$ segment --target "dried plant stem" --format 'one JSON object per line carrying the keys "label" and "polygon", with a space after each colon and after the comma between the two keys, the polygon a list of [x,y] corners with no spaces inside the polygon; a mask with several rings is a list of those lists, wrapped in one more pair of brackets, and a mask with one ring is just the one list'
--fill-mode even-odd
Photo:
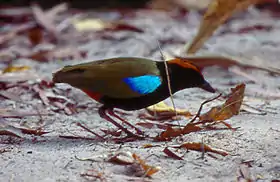
{"label": "dried plant stem", "polygon": [[164,62],[166,74],[167,78],[168,88],[170,96],[170,98],[172,103],[173,109],[174,107],[175,114],[177,117],[177,112],[173,98],[172,90],[171,85],[170,76],[169,74],[167,62],[164,55],[163,54],[159,41],[158,40],[158,45],[162,58]]}
{"label": "dried plant stem", "polygon": [[205,101],[201,104],[199,109],[196,115],[195,116],[189,123],[193,123],[196,119],[197,118],[200,116],[203,106],[208,103],[219,98],[222,94],[220,93],[219,95],[211,99],[209,99]]}

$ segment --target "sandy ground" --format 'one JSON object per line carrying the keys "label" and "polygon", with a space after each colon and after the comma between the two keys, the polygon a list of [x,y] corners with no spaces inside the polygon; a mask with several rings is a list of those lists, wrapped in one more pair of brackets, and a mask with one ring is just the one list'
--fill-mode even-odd
{"label": "sandy ground", "polygon": [[[75,89],[70,90],[69,97],[80,104],[88,104],[88,108],[80,109],[78,113],[69,116],[62,112],[58,113],[52,112],[53,116],[43,116],[43,120],[46,125],[45,130],[52,132],[41,137],[25,136],[23,140],[17,143],[17,139],[11,139],[5,136],[0,136],[0,149],[7,149],[8,151],[0,154],[0,181],[24,181],[28,182],[35,181],[49,182],[56,181],[87,181],[81,174],[91,170],[95,170],[102,173],[105,180],[110,181],[201,181],[225,182],[236,181],[240,165],[244,161],[251,161],[250,173],[253,179],[269,182],[275,179],[280,179],[280,109],[279,92],[280,78],[263,71],[251,70],[246,71],[252,78],[244,77],[217,67],[205,69],[204,73],[211,84],[221,91],[228,93],[230,88],[244,81],[247,85],[244,103],[264,111],[266,115],[250,113],[243,111],[237,116],[233,117],[226,122],[240,128],[235,132],[227,130],[195,133],[184,136],[179,140],[174,140],[167,143],[155,143],[149,140],[130,142],[122,144],[116,144],[112,142],[106,142],[82,140],[74,140],[59,138],[59,135],[72,135],[72,133],[83,136],[92,136],[72,123],[79,122],[84,123],[94,131],[98,131],[102,128],[112,128],[111,124],[98,117],[96,106],[100,105],[92,101],[83,93]],[[131,23],[144,28],[149,33],[143,34],[131,35],[131,38],[124,39],[118,42],[114,41],[94,40],[78,49],[90,51],[88,60],[114,56],[140,56],[158,58],[157,43],[158,38],[172,38],[180,40],[189,40],[194,34],[199,22],[195,21],[200,17],[196,13],[192,13],[187,17],[176,21],[163,14],[153,16],[144,14],[140,15],[138,20]],[[234,34],[223,34],[210,39],[203,50],[214,53],[230,53],[234,55],[250,57],[253,62],[256,58],[274,67],[279,67],[280,25],[279,21],[261,13],[253,11],[245,15],[245,20],[232,20],[230,28],[237,29],[246,25],[264,24],[274,26],[269,32],[255,31],[240,35]],[[122,166],[106,162],[81,161],[76,158],[90,158],[105,154],[109,154],[117,151],[131,151],[146,159],[147,163],[156,166],[160,166],[161,170],[151,178],[136,177],[132,169],[127,166]],[[207,155],[201,160],[201,152],[191,151],[185,153],[184,160],[180,161],[169,158],[162,151],[165,145],[170,145],[185,142],[201,142],[202,138],[210,146],[227,151],[230,155],[223,157],[218,155],[216,159]],[[214,96],[197,89],[189,89],[178,93],[174,96],[177,107],[186,108],[194,114],[197,110],[201,102]],[[66,61],[55,61],[47,63],[40,63],[25,59],[19,59],[14,63],[31,66],[41,76],[50,78],[52,72],[67,64],[78,63],[78,60]],[[37,107],[46,109],[39,98],[34,98],[32,93],[24,91],[21,95],[22,102],[2,100],[0,106],[10,108],[33,109]],[[34,126],[39,122],[39,117],[26,117],[22,119],[8,119],[11,122]],[[125,117],[132,123],[138,123],[137,112],[131,112]],[[181,44],[164,45],[164,50],[177,51]],[[215,101],[205,106],[204,111],[220,103]],[[142,147],[146,144],[154,144],[160,146],[146,149]],[[274,98],[267,93],[263,94],[263,89],[275,94]],[[155,134],[158,130],[150,129],[148,133]],[[8,139],[15,142],[12,144],[6,144]],[[69,86],[62,85],[61,87],[68,88]],[[116,33],[121,37],[123,33]],[[181,121],[186,123],[186,118]]]}

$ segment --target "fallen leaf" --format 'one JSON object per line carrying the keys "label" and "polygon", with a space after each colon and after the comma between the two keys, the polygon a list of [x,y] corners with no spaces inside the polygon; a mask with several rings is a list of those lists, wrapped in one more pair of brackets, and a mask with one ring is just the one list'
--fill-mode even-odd
{"label": "fallen leaf", "polygon": [[243,101],[245,89],[245,84],[241,84],[235,87],[236,88],[231,89],[231,93],[230,95],[224,104],[220,106],[218,106],[211,108],[211,110],[204,114],[200,116],[199,117],[200,121],[207,120],[215,121],[224,120],[228,119],[235,115],[238,115]]}
{"label": "fallen leaf", "polygon": [[172,151],[166,147],[163,151],[166,155],[174,159],[179,160],[183,160],[183,158],[179,156]]}
{"label": "fallen leaf", "polygon": [[33,14],[37,23],[43,27],[49,32],[56,38],[59,38],[59,31],[57,29],[55,23],[54,25],[54,20],[50,18],[55,18],[51,16],[46,14],[37,4],[33,4],[31,7]]}
{"label": "fallen leaf", "polygon": [[[155,141],[168,141],[176,137],[194,132],[202,131],[215,130],[221,130],[225,129],[236,130],[236,128],[232,128],[231,125],[222,121],[216,122],[218,121],[208,120],[204,120],[196,122],[193,122],[197,119],[195,118],[199,118],[201,110],[205,104],[210,102],[213,101],[221,96],[221,94],[219,94],[219,95],[213,98],[207,100],[202,103],[195,117],[187,124],[183,127],[177,127],[179,126],[174,127],[170,126],[164,131],[154,138]],[[220,124],[221,124],[225,126],[225,128],[221,128],[217,126]]]}
{"label": "fallen leaf", "polygon": [[49,115],[48,113],[42,112],[38,113],[40,112],[29,111],[19,110],[12,110],[0,108],[0,119],[1,117],[4,118],[19,118],[29,116],[36,116]]}
{"label": "fallen leaf", "polygon": [[228,154],[228,153],[219,149],[214,149],[210,147],[207,145],[200,143],[193,142],[189,143],[184,143],[179,146],[173,146],[173,148],[187,149],[188,150],[202,151],[206,153],[207,152],[215,153],[223,156],[227,156]]}
{"label": "fallen leaf", "polygon": [[40,136],[44,134],[50,133],[45,131],[44,130],[43,132],[41,128],[35,129],[26,128],[18,127],[12,125],[7,121],[3,119],[5,118],[0,118],[1,119],[0,124],[0,135],[5,135],[17,137],[22,138],[24,134]]}
{"label": "fallen leaf", "polygon": [[128,151],[124,152],[119,152],[113,156],[108,159],[109,162],[115,163],[121,165],[130,165],[134,163],[135,161],[135,160],[132,153]]}
{"label": "fallen leaf", "polygon": [[28,66],[15,66],[9,65],[9,66],[4,69],[3,69],[2,73],[6,73],[17,72],[28,70],[32,69]]}
{"label": "fallen leaf", "polygon": [[160,145],[147,144],[145,144],[141,147],[146,148],[152,148]]}
{"label": "fallen leaf", "polygon": [[39,96],[42,101],[46,106],[50,105],[50,102],[48,98],[45,93],[45,91],[41,89],[38,85],[34,85],[33,88],[33,89]]}
{"label": "fallen leaf", "polygon": [[43,31],[41,27],[37,26],[37,27],[32,28],[28,31],[28,35],[29,41],[33,44],[31,45],[35,46],[41,43],[43,39]]}
{"label": "fallen leaf", "polygon": [[161,118],[162,117],[167,116],[171,118],[178,115],[188,117],[193,115],[188,111],[183,109],[178,109],[167,105],[163,102],[159,102],[159,103],[152,105],[146,108],[146,109],[150,115]]}
{"label": "fallen leaf", "polygon": [[139,28],[136,27],[128,24],[124,22],[118,21],[107,21],[99,19],[85,19],[83,20],[75,20],[73,23],[74,27],[80,32],[87,31],[104,31],[102,30],[111,31],[131,31],[141,33],[145,32]]}
{"label": "fallen leaf", "polygon": [[[171,140],[171,139],[184,134],[183,132],[183,128],[179,127],[168,127],[168,128],[157,136],[155,138],[156,141],[167,141]],[[201,130],[200,127],[199,130]]]}
{"label": "fallen leaf", "polygon": [[143,160],[138,156],[134,153],[132,155],[135,161],[135,163],[138,163],[145,172],[145,176],[151,177],[153,174],[157,173],[160,169],[160,167],[159,166],[155,167],[153,166],[147,165],[145,161]]}
{"label": "fallen leaf", "polygon": [[246,9],[251,5],[260,3],[266,0],[232,0],[228,1],[224,0],[213,0],[208,6],[208,8],[204,15],[199,28],[198,32],[195,37],[190,44],[187,49],[187,54],[193,54],[202,47],[205,41],[213,34],[215,30],[229,18],[233,13]]}
{"label": "fallen leaf", "polygon": [[15,101],[21,101],[20,96],[15,94],[16,93],[12,93],[4,90],[1,90],[0,93],[0,95],[8,99]]}

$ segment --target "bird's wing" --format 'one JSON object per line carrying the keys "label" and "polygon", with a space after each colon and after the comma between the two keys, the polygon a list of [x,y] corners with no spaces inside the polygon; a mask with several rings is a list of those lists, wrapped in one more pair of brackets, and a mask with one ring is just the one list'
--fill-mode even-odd
{"label": "bird's wing", "polygon": [[[160,76],[160,72],[157,67],[156,62],[143,58],[114,58],[106,60],[85,63],[73,66],[68,66],[61,70],[60,78],[62,83],[67,83],[73,86],[92,93],[110,97],[115,98],[129,98],[138,97],[142,95],[145,95],[154,91],[161,85],[162,79]],[[59,74],[56,75],[59,77]]]}

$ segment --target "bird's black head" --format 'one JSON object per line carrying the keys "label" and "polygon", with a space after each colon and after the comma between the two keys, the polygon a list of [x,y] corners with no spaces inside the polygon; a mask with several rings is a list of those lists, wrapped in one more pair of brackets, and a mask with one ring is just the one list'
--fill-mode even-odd
{"label": "bird's black head", "polygon": [[197,87],[212,93],[216,92],[215,91],[212,87],[204,78],[204,77],[200,71],[197,66],[188,61],[176,58],[171,60],[167,62],[168,64],[169,71],[170,73],[171,85],[175,90],[179,90],[187,88]]}

